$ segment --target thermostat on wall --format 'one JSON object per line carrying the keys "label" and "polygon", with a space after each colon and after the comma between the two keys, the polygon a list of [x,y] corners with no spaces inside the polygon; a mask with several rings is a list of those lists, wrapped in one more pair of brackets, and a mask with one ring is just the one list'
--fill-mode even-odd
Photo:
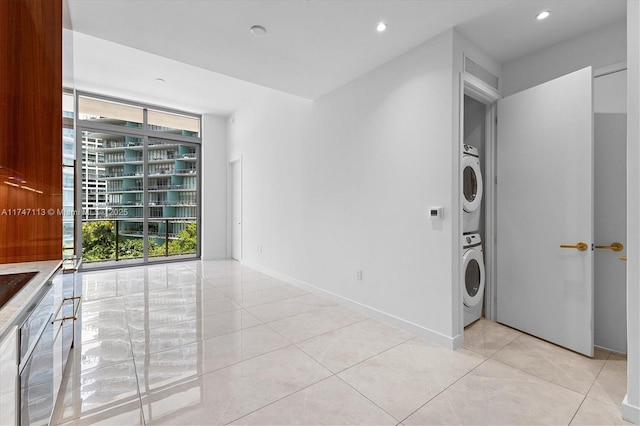
{"label": "thermostat on wall", "polygon": [[432,207],[429,209],[429,213],[430,219],[435,220],[442,220],[443,218],[443,212],[444,208],[442,207]]}

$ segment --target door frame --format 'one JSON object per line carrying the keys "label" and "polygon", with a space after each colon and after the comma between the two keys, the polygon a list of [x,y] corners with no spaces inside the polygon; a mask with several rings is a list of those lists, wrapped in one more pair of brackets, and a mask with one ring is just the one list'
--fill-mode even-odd
{"label": "door frame", "polygon": [[234,209],[233,205],[234,201],[234,192],[233,188],[234,184],[233,167],[237,166],[241,169],[239,170],[240,178],[240,230],[240,258],[236,260],[241,262],[243,258],[243,206],[243,157],[241,156],[238,158],[228,162],[227,171],[227,252],[227,258],[232,259],[233,247],[233,229],[234,223],[233,215]]}
{"label": "door frame", "polygon": [[[496,143],[496,121],[497,101],[502,97],[498,91],[471,74],[461,72],[459,82],[459,104],[458,141],[453,151],[457,158],[457,171],[459,175],[453,191],[458,208],[458,228],[454,227],[453,246],[455,252],[453,257],[457,264],[459,280],[454,280],[453,285],[460,289],[464,275],[462,260],[462,253],[461,238],[463,226],[462,201],[461,187],[457,184],[462,181],[461,154],[461,148],[464,138],[464,95],[469,96],[486,105],[485,124],[485,165],[484,188],[485,216],[482,220],[485,224],[485,236],[493,236],[483,241],[485,270],[485,318],[495,320],[496,315],[495,292],[496,294],[495,277],[496,264],[495,229],[496,224],[495,195],[496,169],[495,165]],[[454,290],[454,294],[458,294],[457,301],[454,305],[454,318],[458,318],[458,325],[457,336],[463,336],[464,330],[463,313],[463,292]]]}
{"label": "door frame", "polygon": [[[593,69],[594,89],[594,97],[595,95],[595,83],[597,78],[624,71],[628,72],[627,61],[623,61]],[[595,343],[595,313],[594,316],[594,347],[606,350],[607,351],[616,352],[615,350],[597,345]],[[628,245],[629,233],[627,228],[624,244],[625,246],[624,252],[619,254],[624,254],[628,253]],[[625,306],[628,310],[628,294],[625,292]],[[596,302],[595,293],[595,268],[594,271],[594,307]],[[628,275],[625,279],[625,285],[627,289],[629,286]],[[628,349],[629,333],[625,335],[627,347]],[[625,198],[628,199],[628,190],[625,194]],[[628,217],[625,225],[628,229]],[[628,110],[625,114],[628,120]],[[594,117],[595,115],[595,103],[594,101]],[[595,144],[595,130],[594,132],[594,146]],[[628,215],[628,211],[625,211],[625,215]],[[624,131],[629,131],[626,127]],[[629,156],[625,155],[625,160]],[[594,126],[595,124],[595,116],[594,118]],[[629,142],[627,137],[627,139],[627,145]],[[594,166],[595,164],[595,156],[594,158]],[[629,315],[627,314],[625,321]],[[627,99],[629,96],[627,92]],[[628,186],[628,179],[626,183]],[[595,236],[595,229],[594,231],[594,238]],[[595,215],[594,217],[594,223],[595,221]]]}

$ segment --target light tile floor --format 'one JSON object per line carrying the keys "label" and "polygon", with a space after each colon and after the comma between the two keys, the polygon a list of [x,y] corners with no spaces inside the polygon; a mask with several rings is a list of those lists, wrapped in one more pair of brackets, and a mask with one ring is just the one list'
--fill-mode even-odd
{"label": "light tile floor", "polygon": [[316,424],[412,425],[431,424],[551,424],[555,425],[622,424],[620,406],[626,390],[626,359],[600,350],[592,360],[496,323],[480,320],[465,330],[465,346],[457,352],[442,348],[412,334],[367,317],[231,261],[194,261],[79,274],[84,293],[78,340],[64,378],[52,424],[109,424],[113,425]]}

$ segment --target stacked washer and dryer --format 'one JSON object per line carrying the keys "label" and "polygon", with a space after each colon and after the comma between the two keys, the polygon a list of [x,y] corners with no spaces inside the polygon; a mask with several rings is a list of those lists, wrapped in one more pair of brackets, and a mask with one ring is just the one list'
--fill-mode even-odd
{"label": "stacked washer and dryer", "polygon": [[463,224],[462,249],[463,277],[463,295],[464,323],[465,327],[481,317],[484,297],[485,277],[485,271],[481,238],[479,232],[481,213],[481,205],[483,193],[483,184],[478,149],[464,143],[462,153],[463,201]]}

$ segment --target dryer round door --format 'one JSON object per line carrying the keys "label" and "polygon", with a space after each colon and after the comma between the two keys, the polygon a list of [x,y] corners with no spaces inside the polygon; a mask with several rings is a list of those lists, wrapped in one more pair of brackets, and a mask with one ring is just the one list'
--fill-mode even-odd
{"label": "dryer round door", "polygon": [[463,207],[466,212],[472,212],[479,208],[481,203],[483,192],[483,184],[479,161],[477,157],[465,155],[462,162],[463,172]]}
{"label": "dryer round door", "polygon": [[463,300],[465,305],[472,308],[482,301],[485,284],[485,271],[482,252],[476,249],[468,249],[463,256],[463,269],[464,283]]}

